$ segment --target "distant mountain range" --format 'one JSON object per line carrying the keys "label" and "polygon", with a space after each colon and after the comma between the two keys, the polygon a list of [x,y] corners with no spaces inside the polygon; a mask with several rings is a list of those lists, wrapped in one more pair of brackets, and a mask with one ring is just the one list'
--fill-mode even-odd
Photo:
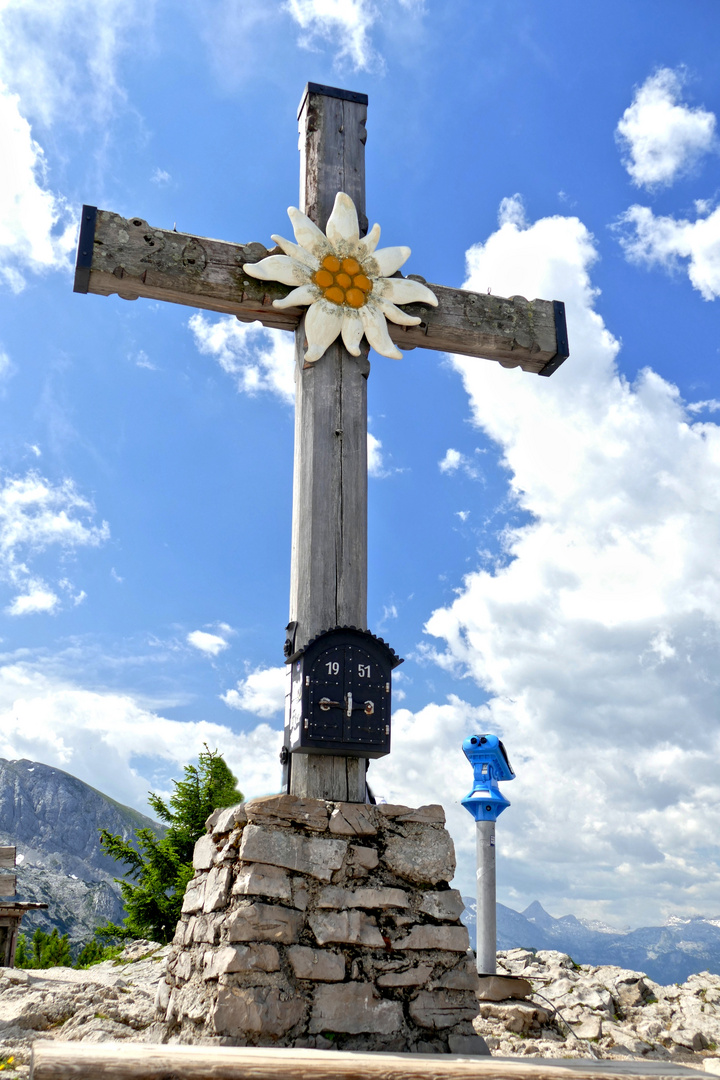
{"label": "distant mountain range", "polygon": [[[109,920],[120,923],[125,916],[120,891],[113,878],[123,876],[123,866],[101,853],[98,832],[102,827],[129,840],[137,829],[145,826],[161,836],[163,827],[136,811],[122,805],[62,770],[28,760],[8,761],[0,758],[0,845],[15,845],[18,852],[18,894],[21,899],[48,903],[48,910],[25,917],[22,930],[30,935],[38,926],[47,931],[55,926],[75,944],[91,939],[95,928]],[[672,918],[663,926],[624,931],[569,915],[553,919],[536,900],[522,913],[497,904],[498,948],[554,949],[570,954],[577,963],[596,965],[615,965],[641,971],[663,985],[684,981],[690,974],[706,970],[720,975],[720,918]],[[475,900],[466,897],[463,918],[475,942]]]}
{"label": "distant mountain range", "polygon": [[67,933],[73,945],[90,940],[96,927],[108,921],[122,922],[125,914],[119,888],[113,879],[122,876],[123,866],[101,852],[99,844],[99,829],[104,828],[129,840],[137,828],[147,827],[159,835],[164,831],[160,825],[131,808],[121,805],[78,779],[58,769],[28,760],[8,761],[0,758],[0,845],[16,846],[18,855],[17,894],[21,900],[48,903],[49,909],[25,916],[21,930],[29,936],[38,928],[48,931],[55,927],[62,933]]}
{"label": "distant mountain range", "polygon": [[[537,950],[553,949],[569,954],[578,963],[593,965],[613,965],[643,972],[662,985],[683,982],[691,974],[705,970],[720,975],[720,917],[673,917],[663,926],[645,927],[633,930],[618,930],[597,921],[581,920],[570,914],[555,919],[536,901],[520,913],[501,904],[497,904],[497,933],[498,949],[527,948]],[[470,931],[471,943],[475,942],[475,900],[464,896],[466,907],[462,918]]]}

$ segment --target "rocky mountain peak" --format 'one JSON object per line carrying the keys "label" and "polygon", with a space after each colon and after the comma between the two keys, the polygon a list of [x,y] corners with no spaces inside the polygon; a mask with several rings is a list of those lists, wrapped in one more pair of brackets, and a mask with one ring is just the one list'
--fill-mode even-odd
{"label": "rocky mountain peak", "polygon": [[122,874],[122,867],[101,851],[98,830],[104,828],[129,840],[137,828],[146,827],[160,835],[164,828],[134,809],[120,804],[63,770],[27,759],[13,760],[0,759],[0,844],[16,846],[18,859],[17,889],[20,899],[48,903],[48,910],[25,918],[22,931],[31,934],[37,926],[47,931],[56,926],[61,933],[68,933],[72,943],[92,939],[95,927],[107,921],[122,921],[124,914],[119,888],[114,879]]}

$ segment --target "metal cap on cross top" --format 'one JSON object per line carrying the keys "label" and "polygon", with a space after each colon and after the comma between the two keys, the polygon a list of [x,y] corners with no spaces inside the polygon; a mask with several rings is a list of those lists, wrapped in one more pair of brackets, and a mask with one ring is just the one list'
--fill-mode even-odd
{"label": "metal cap on cross top", "polygon": [[[369,347],[388,357],[419,348],[476,357],[544,376],[552,375],[569,354],[563,302],[498,296],[427,283],[419,273],[404,278],[398,270],[410,256],[410,248],[379,248],[380,227],[368,228],[365,207],[366,94],[308,82],[298,110],[301,161],[299,204],[289,210],[297,244],[272,235],[282,254],[256,241],[235,244],[150,226],[145,220],[83,206],[74,290],[81,293],[168,301],[236,316],[240,320],[296,333],[295,462],[294,466],[290,609],[294,652],[300,650],[329,627],[367,627],[367,391]],[[291,744],[289,691],[285,735],[287,788],[297,795],[351,801],[365,801],[367,756],[362,748],[349,753],[346,740],[341,753],[310,754],[302,739]]]}

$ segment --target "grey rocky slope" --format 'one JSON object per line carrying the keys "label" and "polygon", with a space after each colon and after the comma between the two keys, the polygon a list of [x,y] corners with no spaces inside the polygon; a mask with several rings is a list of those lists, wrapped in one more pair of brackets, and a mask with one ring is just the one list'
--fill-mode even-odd
{"label": "grey rocky slope", "polygon": [[493,1054],[506,1056],[567,1057],[668,1060],[720,1074],[720,976],[706,972],[692,975],[682,984],[662,986],[641,973],[615,966],[578,965],[566,954],[550,950],[533,951],[516,949],[498,953],[498,971],[523,977],[531,983],[533,994],[527,1001],[480,1002],[475,1028],[486,1040]]}
{"label": "grey rocky slope", "polygon": [[91,939],[95,928],[109,920],[119,922],[125,917],[119,888],[113,878],[122,875],[123,867],[102,853],[99,844],[99,829],[104,828],[129,840],[137,828],[146,827],[160,835],[161,826],[131,808],[122,805],[62,770],[24,759],[13,761],[0,759],[0,844],[16,845],[19,859],[17,890],[21,899],[49,903],[48,911],[34,913],[23,920],[23,931],[30,934],[38,927],[47,931],[55,927],[75,944]]}
{"label": "grey rocky slope", "polygon": [[[499,969],[530,979],[534,994],[528,1001],[479,1002],[475,1027],[486,1039],[494,1055],[527,1057],[666,1060],[720,1075],[720,977],[705,973],[692,976],[681,985],[660,986],[640,973],[613,967],[577,967],[568,956],[554,951],[513,950],[499,953]],[[140,1042],[173,1041],[155,1003],[165,979],[165,962],[170,949],[146,941],[129,944],[118,961],[109,961],[84,971],[56,968],[45,971],[0,969],[0,1059],[13,1055],[19,1078],[25,1076],[35,1038],[93,1042],[124,1039]]]}
{"label": "grey rocky slope", "polygon": [[117,960],[104,962],[82,971],[58,967],[45,970],[27,970],[0,968],[0,1060],[14,1057],[15,1076],[27,1075],[32,1044],[37,1039],[60,1039],[64,1041],[104,1042],[109,1040],[128,1039],[139,1042],[162,1042],[165,1037],[165,1025],[157,1021],[155,1003],[157,988],[165,976],[165,961],[169,948],[145,940],[129,944]]}
{"label": "grey rocky slope", "polygon": [[[720,974],[720,918],[671,917],[665,925],[644,927],[633,930],[618,930],[600,923],[579,919],[572,915],[554,918],[536,901],[522,912],[517,912],[501,904],[497,904],[497,931],[498,947],[502,949],[522,948],[540,950],[557,950],[570,954],[577,963],[596,965],[613,965],[643,971],[659,983],[681,982],[694,972],[705,970]],[[475,901],[464,896],[466,907],[462,917],[470,932],[471,941],[475,942]]]}

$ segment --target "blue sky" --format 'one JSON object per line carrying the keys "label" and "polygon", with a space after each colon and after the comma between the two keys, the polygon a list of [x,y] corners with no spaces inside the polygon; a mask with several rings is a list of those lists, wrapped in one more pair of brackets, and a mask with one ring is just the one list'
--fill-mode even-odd
{"label": "blue sky", "polygon": [[206,741],[222,750],[248,796],[276,790],[282,713],[282,645],[288,605],[293,423],[291,339],[232,319],[164,304],[72,294],[78,213],[83,202],[180,231],[241,242],[290,234],[285,208],[298,202],[297,106],[308,79],[368,93],[367,206],[386,243],[412,247],[406,271],[440,284],[566,301],[571,357],[551,379],[416,349],[397,361],[370,355],[369,623],[406,659],[396,682],[393,754],[371,768],[376,789],[392,801],[443,803],[458,850],[458,887],[473,892],[473,824],[459,803],[472,781],[459,745],[473,730],[492,730],[504,739],[517,773],[499,832],[499,899],[517,909],[537,898],[550,910],[640,926],[675,913],[718,914],[720,810],[718,703],[720,462],[720,225],[718,8],[714,0],[612,2],[291,0],[163,2],[159,0],[0,0],[0,757],[30,757],[63,768],[141,810],[149,789],[164,791]]}

